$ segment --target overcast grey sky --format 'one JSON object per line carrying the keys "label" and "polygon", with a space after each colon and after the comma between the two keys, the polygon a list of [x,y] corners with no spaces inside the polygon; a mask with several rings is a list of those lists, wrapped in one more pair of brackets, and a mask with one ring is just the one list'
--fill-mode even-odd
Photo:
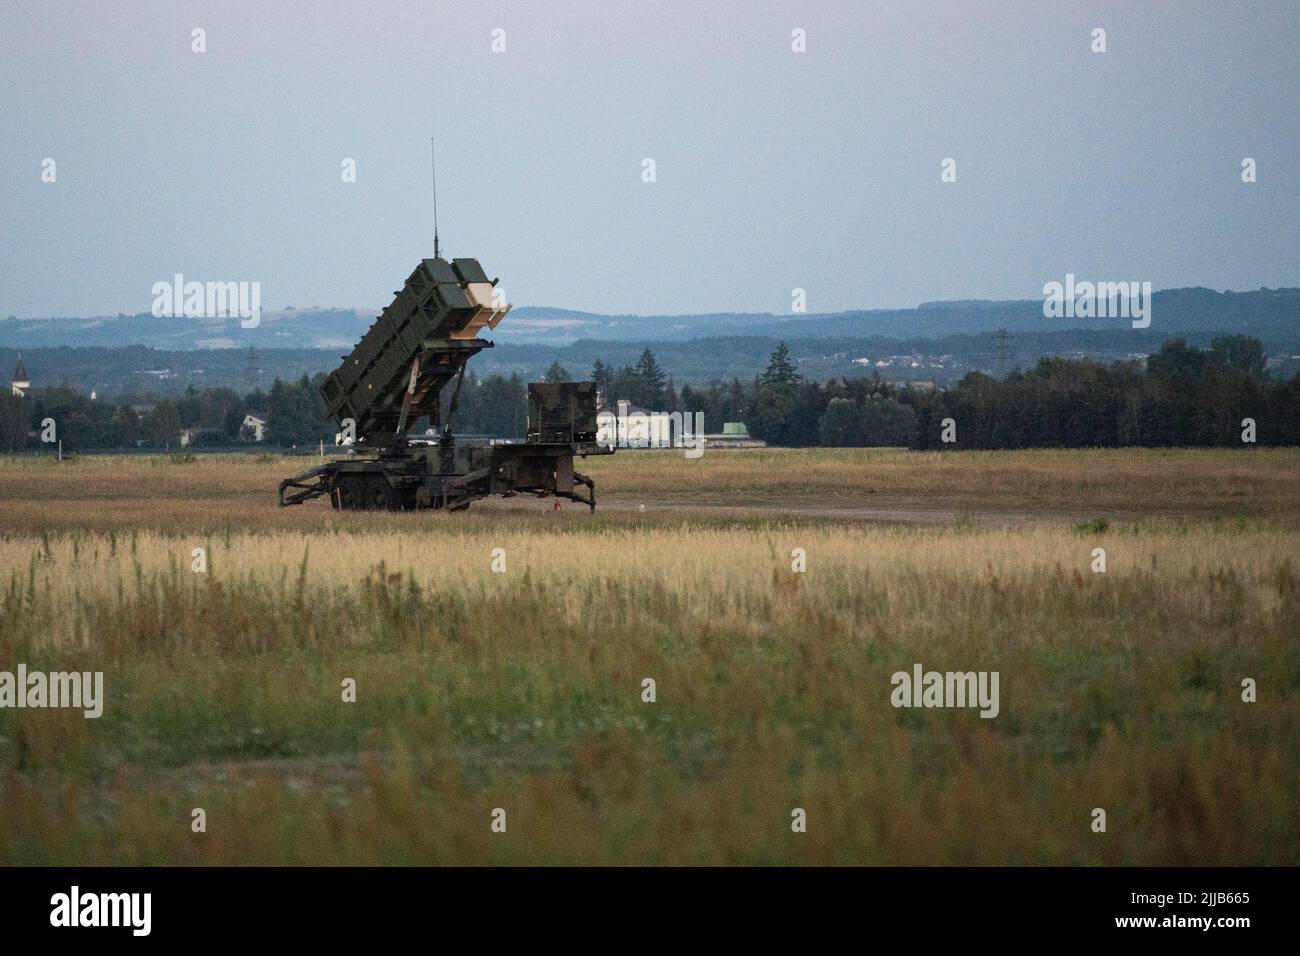
{"label": "overcast grey sky", "polygon": [[[675,0],[540,2],[2,2],[0,6],[0,317],[148,312],[153,283],[181,271],[187,279],[261,282],[263,306],[384,306],[418,259],[432,254],[428,138],[437,135],[443,250],[480,259],[516,303],[610,312],[790,311],[792,288],[806,288],[809,312],[896,306],[943,298],[1031,298],[1068,271],[1084,278],[1238,290],[1300,283],[1300,7],[1296,3],[682,2]],[[1257,160],[1258,183],[1241,182],[1242,158]],[[941,160],[956,159],[957,182],[941,183]],[[1092,28],[1106,29],[1106,53],[1090,51]],[[206,30],[207,53],[191,52],[192,29]],[[341,182],[341,162],[356,159],[357,182]],[[43,159],[56,159],[57,182],[41,182]],[[807,53],[791,51],[793,29],[806,30]],[[655,159],[657,182],[642,182],[642,159]],[[496,28],[505,29],[505,52],[491,49]]]}

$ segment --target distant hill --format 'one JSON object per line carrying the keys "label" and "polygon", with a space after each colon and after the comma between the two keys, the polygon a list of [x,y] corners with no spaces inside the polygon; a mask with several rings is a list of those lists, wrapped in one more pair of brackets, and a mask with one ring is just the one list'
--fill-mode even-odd
{"label": "distant hill", "polygon": [[[1154,330],[1008,332],[1005,339],[995,332],[930,337],[850,336],[804,338],[785,336],[798,371],[811,380],[876,375],[891,381],[926,380],[949,386],[974,369],[994,373],[1031,367],[1042,357],[1058,356],[1109,361],[1138,359],[1157,350],[1170,335]],[[118,347],[0,349],[0,375],[12,370],[20,355],[35,387],[49,387],[68,382],[103,395],[177,393],[189,387],[229,387],[243,394],[256,388],[267,389],[275,379],[292,380],[337,368],[339,349],[255,349],[161,350],[140,346]],[[501,341],[475,358],[469,369],[478,377],[518,374],[524,381],[540,381],[553,362],[558,362],[576,378],[588,377],[597,359],[615,367],[635,364],[643,348],[650,348],[677,385],[739,378],[747,381],[762,371],[779,340],[776,336],[729,336],[682,340],[633,340],[584,339],[560,345]],[[1270,373],[1286,379],[1300,371],[1300,347],[1293,350],[1271,350]],[[1190,330],[1180,333],[1192,346],[1205,347],[1221,330]]]}
{"label": "distant hill", "polygon": [[88,394],[92,391],[108,397],[129,394],[169,394],[183,391],[188,387],[229,387],[243,394],[259,389],[268,390],[275,379],[293,380],[337,367],[341,353],[337,350],[299,349],[258,349],[251,355],[247,349],[163,350],[138,345],[112,348],[103,346],[11,349],[0,348],[0,387],[8,389],[9,377],[20,355],[35,389],[71,385]]}
{"label": "distant hill", "polygon": [[[787,341],[800,373],[814,380],[877,373],[888,380],[927,380],[950,385],[972,370],[995,372],[1031,366],[1040,358],[1053,355],[1111,361],[1144,357],[1174,335],[1204,347],[1216,334],[1245,333],[1262,339],[1274,374],[1289,378],[1300,365],[1300,288],[1239,293],[1182,288],[1155,293],[1150,329],[1133,329],[1127,320],[1044,319],[1040,301],[927,303],[912,310],[882,310],[791,316],[733,313],[669,316],[614,316],[543,307],[515,308],[494,334],[497,345],[477,358],[471,368],[480,378],[497,372],[535,382],[557,361],[576,377],[588,376],[596,359],[613,366],[632,365],[647,346],[677,384],[750,378],[762,370],[778,340]],[[70,382],[102,394],[177,392],[189,387],[231,387],[243,393],[285,379],[331,371],[373,321],[375,312],[338,309],[303,309],[264,314],[258,329],[242,329],[237,320],[164,319],[146,315],[92,319],[0,320],[0,376],[6,376],[21,356],[36,388]]]}
{"label": "distant hill", "polygon": [[348,351],[372,321],[375,313],[363,314],[351,309],[313,309],[264,313],[257,328],[243,329],[238,319],[205,319],[160,317],[147,314],[87,318],[9,319],[0,321],[0,347],[27,349],[41,347],[107,347],[142,346],[170,350],[208,350],[258,348],[328,348]]}
{"label": "distant hill", "polygon": [[[913,339],[972,334],[1005,328],[1011,332],[1047,333],[1081,329],[1108,332],[1136,332],[1125,319],[1044,318],[1041,299],[1017,301],[962,301],[926,303],[914,309],[857,311],[781,316],[765,313],[729,313],[665,316],[616,316],[554,310],[515,309],[498,330],[497,339],[504,342],[543,341],[553,345],[587,338],[614,341],[671,341],[734,335],[805,339],[880,336]],[[1152,325],[1148,331],[1165,338],[1187,332],[1212,330],[1255,335],[1272,349],[1297,350],[1300,346],[1300,288],[1268,289],[1239,293],[1192,288],[1160,291],[1153,294]]]}
{"label": "distant hill", "polygon": [[[500,343],[560,346],[584,340],[616,342],[664,342],[735,336],[798,339],[885,337],[907,339],[967,335],[1005,328],[1013,332],[1045,333],[1082,329],[1114,333],[1134,332],[1124,319],[1045,319],[1041,299],[1017,301],[959,301],[924,303],[916,308],[781,316],[768,313],[727,313],[672,315],[609,315],[530,305],[514,309],[494,335]],[[164,350],[225,349],[349,349],[373,320],[377,310],[314,308],[265,313],[258,328],[242,329],[237,320],[158,318],[148,314],[131,316],[0,320],[0,348],[27,349],[42,347],[142,345]],[[1239,332],[1259,337],[1270,350],[1300,351],[1300,288],[1264,289],[1251,292],[1217,292],[1203,287],[1157,291],[1153,297],[1151,332],[1163,338],[1193,331]]]}

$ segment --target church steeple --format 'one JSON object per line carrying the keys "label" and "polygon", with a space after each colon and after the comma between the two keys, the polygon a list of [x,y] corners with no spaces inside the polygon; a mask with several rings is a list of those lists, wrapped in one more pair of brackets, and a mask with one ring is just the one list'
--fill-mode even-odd
{"label": "church steeple", "polygon": [[20,356],[16,364],[11,385],[12,395],[22,397],[30,387],[30,380]]}

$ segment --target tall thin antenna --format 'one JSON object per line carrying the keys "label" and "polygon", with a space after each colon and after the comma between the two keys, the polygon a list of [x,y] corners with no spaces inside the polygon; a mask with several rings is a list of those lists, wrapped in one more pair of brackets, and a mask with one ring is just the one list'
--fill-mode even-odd
{"label": "tall thin antenna", "polygon": [[431,166],[433,189],[433,207],[435,232],[434,241],[434,258],[440,258],[440,250],[437,220],[437,202],[436,179],[436,154],[434,144],[434,138],[430,137],[431,151]]}

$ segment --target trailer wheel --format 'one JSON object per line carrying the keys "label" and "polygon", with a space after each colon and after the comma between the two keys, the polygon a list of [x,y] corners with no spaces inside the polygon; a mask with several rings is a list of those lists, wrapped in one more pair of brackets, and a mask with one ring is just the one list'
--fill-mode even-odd
{"label": "trailer wheel", "polygon": [[401,494],[389,484],[388,480],[382,475],[377,474],[368,476],[366,491],[366,507],[371,510],[384,511],[397,511],[402,510],[402,501]]}
{"label": "trailer wheel", "polygon": [[334,493],[331,497],[335,508],[342,510],[364,510],[365,504],[363,493],[363,481],[353,476],[341,476],[336,483]]}

